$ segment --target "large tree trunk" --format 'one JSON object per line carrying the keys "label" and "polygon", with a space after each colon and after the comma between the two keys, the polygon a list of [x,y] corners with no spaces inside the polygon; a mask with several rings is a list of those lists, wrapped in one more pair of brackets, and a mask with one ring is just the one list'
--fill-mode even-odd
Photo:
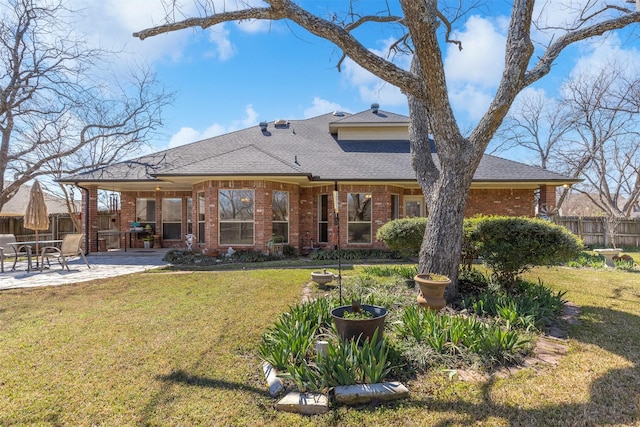
{"label": "large tree trunk", "polygon": [[[449,132],[440,132],[439,136],[435,136],[438,149],[436,163],[431,152],[430,135],[432,131],[430,125],[439,111],[432,114],[422,101],[409,94],[408,99],[410,114],[409,136],[412,156],[412,163],[419,184],[425,197],[429,220],[427,222],[424,239],[419,256],[419,272],[443,274],[452,280],[444,295],[449,303],[459,297],[459,291],[457,278],[461,255],[464,215],[468,194],[473,176],[481,157],[476,151],[469,149],[469,141],[460,135],[454,123]],[[419,73],[421,68],[414,57],[411,71]]]}

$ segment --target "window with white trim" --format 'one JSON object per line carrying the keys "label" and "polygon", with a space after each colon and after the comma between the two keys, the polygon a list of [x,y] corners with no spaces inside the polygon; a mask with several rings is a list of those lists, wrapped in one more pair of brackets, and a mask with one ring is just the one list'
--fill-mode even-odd
{"label": "window with white trim", "polygon": [[162,240],[182,240],[183,235],[182,230],[182,198],[162,198]]}
{"label": "window with white trim", "polygon": [[348,216],[347,220],[348,232],[348,243],[371,243],[371,236],[372,226],[371,228],[372,197],[372,193],[348,193]]}
{"label": "window with white trim", "polygon": [[155,230],[156,224],[156,198],[136,198],[136,222],[140,223],[141,226],[144,227],[148,224]]}
{"label": "window with white trim", "polygon": [[254,190],[219,190],[218,204],[219,220],[219,245],[254,245]]}
{"label": "window with white trim", "polygon": [[282,243],[289,244],[289,193],[285,191],[273,191],[272,196],[272,236],[274,243]]}

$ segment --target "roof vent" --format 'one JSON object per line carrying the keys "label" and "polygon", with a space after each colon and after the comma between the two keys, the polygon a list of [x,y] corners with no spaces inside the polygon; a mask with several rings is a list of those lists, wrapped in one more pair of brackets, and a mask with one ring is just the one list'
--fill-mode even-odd
{"label": "roof vent", "polygon": [[374,103],[370,105],[372,106],[371,107],[372,113],[377,114],[379,109],[379,105],[378,103]]}
{"label": "roof vent", "polygon": [[274,123],[275,128],[280,129],[287,128],[289,127],[289,123],[287,120],[279,119],[277,120],[275,120]]}
{"label": "roof vent", "polygon": [[344,112],[336,110],[336,111],[333,112],[333,116],[342,117],[345,115]]}
{"label": "roof vent", "polygon": [[264,121],[262,122],[260,122],[259,125],[260,128],[263,133],[267,132],[268,123]]}

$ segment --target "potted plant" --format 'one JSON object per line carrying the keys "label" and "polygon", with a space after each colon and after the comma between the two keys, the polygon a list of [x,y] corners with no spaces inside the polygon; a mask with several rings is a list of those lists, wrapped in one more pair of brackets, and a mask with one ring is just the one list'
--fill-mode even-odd
{"label": "potted plant", "polygon": [[145,250],[146,249],[153,248],[154,241],[154,237],[152,236],[146,236],[142,238]]}
{"label": "potted plant", "polygon": [[446,306],[446,301],[444,297],[445,288],[452,282],[447,276],[431,273],[422,273],[416,275],[414,278],[415,283],[419,286],[420,291],[417,297],[417,301],[420,306],[424,308],[439,311]]}
{"label": "potted plant", "polygon": [[351,305],[340,306],[332,310],[331,314],[338,333],[343,340],[357,339],[358,340],[371,340],[376,330],[378,329],[377,340],[382,339],[384,324],[387,313],[385,308],[373,305],[361,304],[357,300],[353,300]]}

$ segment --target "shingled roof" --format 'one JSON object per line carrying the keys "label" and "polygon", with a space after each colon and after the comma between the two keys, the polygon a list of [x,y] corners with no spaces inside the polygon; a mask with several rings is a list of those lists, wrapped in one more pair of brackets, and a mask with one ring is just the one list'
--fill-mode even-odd
{"label": "shingled roof", "polygon": [[[341,127],[394,125],[407,126],[409,121],[408,117],[380,110],[376,112],[369,110],[357,114],[341,113],[330,113],[303,120],[282,120],[266,123],[266,131],[259,125],[148,155],[78,175],[64,178],[62,182],[97,183],[106,182],[157,183],[177,177],[229,177],[233,176],[254,177],[264,176],[296,177],[310,183],[314,181],[415,181],[415,173],[411,165],[409,143],[407,139],[385,140],[338,140],[335,130]],[[506,183],[511,182],[570,183],[575,181],[565,176],[536,167],[485,154],[474,176],[474,182],[485,182]]]}

